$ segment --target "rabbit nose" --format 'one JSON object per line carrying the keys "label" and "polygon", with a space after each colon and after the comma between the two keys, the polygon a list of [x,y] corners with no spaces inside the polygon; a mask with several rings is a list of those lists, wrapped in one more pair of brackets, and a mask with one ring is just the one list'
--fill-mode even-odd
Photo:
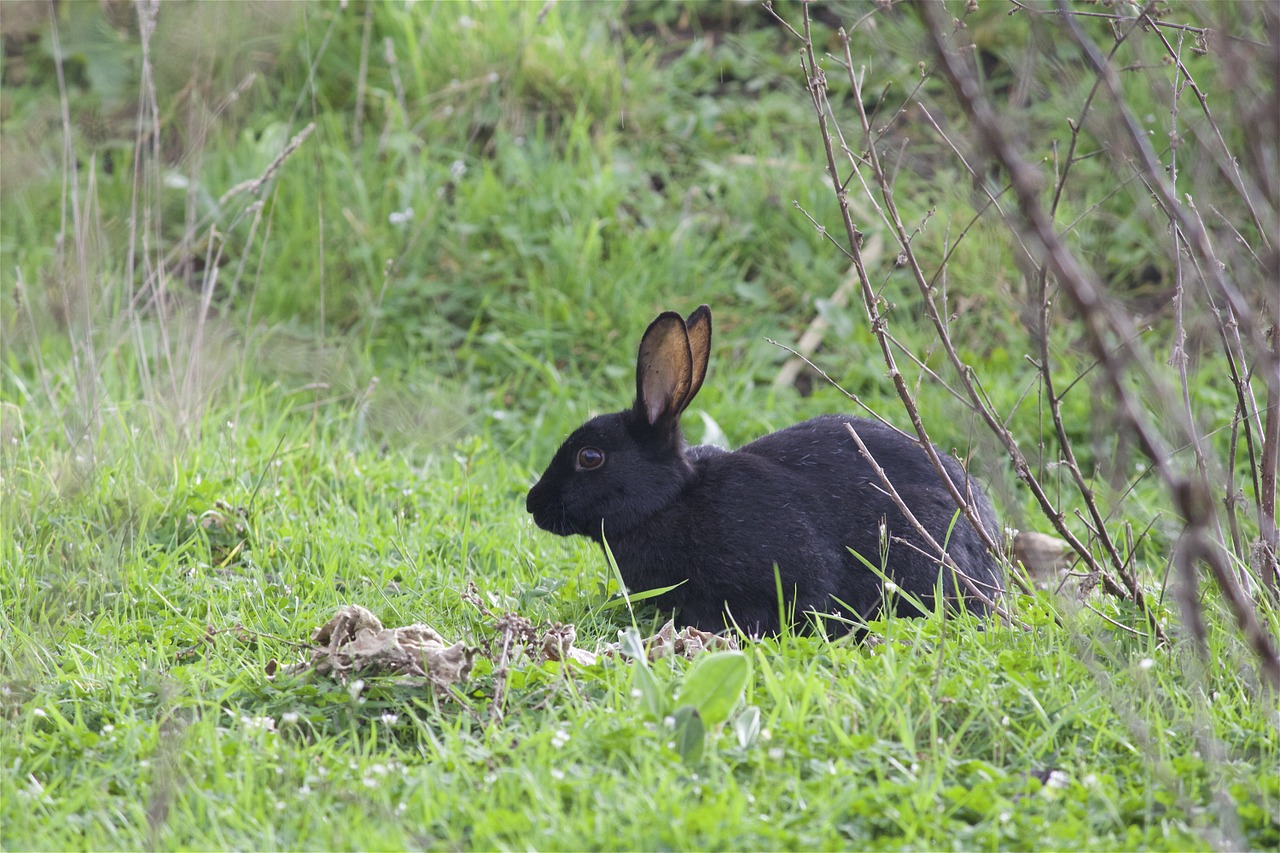
{"label": "rabbit nose", "polygon": [[546,502],[541,499],[540,485],[542,487],[542,481],[540,480],[532,486],[527,494],[525,503],[526,511],[530,514],[535,514],[540,507]]}

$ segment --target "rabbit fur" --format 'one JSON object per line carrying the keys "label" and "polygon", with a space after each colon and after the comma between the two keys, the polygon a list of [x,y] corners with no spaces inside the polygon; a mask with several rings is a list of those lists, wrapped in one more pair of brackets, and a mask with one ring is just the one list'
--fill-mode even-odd
{"label": "rabbit fur", "polygon": [[[840,632],[876,616],[889,599],[899,615],[920,615],[902,596],[889,597],[875,568],[930,609],[940,584],[945,597],[983,615],[1003,591],[1003,571],[952,497],[916,439],[878,421],[842,415],[821,416],[774,432],[731,452],[709,446],[686,447],[678,420],[705,380],[711,341],[711,311],[703,304],[685,319],[673,311],[660,314],[646,330],[637,355],[636,398],[630,409],[593,418],[568,437],[527,497],[526,506],[538,527],[561,536],[582,535],[607,544],[628,589],[634,592],[678,585],[654,600],[662,610],[675,610],[677,623],[715,632],[733,626],[753,635],[776,633],[785,621],[806,628],[800,617],[831,617],[827,630]],[[973,585],[960,583],[892,501],[881,480],[848,433],[851,425],[915,517]],[[948,476],[993,537],[998,530],[995,512],[982,490],[953,457],[938,451]]]}

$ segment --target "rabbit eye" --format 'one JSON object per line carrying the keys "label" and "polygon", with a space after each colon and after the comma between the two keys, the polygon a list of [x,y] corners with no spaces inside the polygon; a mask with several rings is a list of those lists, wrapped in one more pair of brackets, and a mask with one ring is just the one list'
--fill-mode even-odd
{"label": "rabbit eye", "polygon": [[603,466],[605,459],[605,454],[600,449],[593,447],[584,447],[578,451],[576,460],[579,470],[593,470]]}

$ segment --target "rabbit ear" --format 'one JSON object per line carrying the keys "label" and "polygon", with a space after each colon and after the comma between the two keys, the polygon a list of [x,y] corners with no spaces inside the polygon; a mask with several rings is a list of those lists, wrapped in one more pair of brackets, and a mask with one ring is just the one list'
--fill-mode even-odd
{"label": "rabbit ear", "polygon": [[692,358],[689,338],[684,319],[674,312],[664,312],[650,324],[641,341],[637,362],[635,411],[651,425],[657,425],[661,419],[676,419],[689,400],[692,377]]}
{"label": "rabbit ear", "polygon": [[690,388],[685,398],[684,405],[687,406],[698,392],[706,376],[710,352],[712,326],[709,306],[703,304],[693,311],[685,321],[692,360],[692,376]]}

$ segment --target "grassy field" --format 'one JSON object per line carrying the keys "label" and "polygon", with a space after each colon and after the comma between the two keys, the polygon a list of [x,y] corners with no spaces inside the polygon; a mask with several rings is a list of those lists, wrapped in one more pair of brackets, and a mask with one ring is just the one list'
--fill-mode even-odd
{"label": "grassy field", "polygon": [[[663,623],[653,608],[620,605],[618,581],[596,548],[535,529],[523,496],[564,435],[589,415],[630,404],[636,342],[656,312],[711,303],[717,323],[708,382],[684,420],[691,439],[739,443],[817,413],[857,409],[844,393],[817,378],[775,383],[794,343],[817,315],[830,325],[813,359],[864,406],[907,423],[862,309],[835,299],[849,262],[813,222],[841,231],[796,39],[760,7],[741,4],[268,4],[97,4],[0,3],[4,40],[0,233],[0,839],[3,849],[801,849],[1231,849],[1280,847],[1280,714],[1251,651],[1211,583],[1195,591],[1206,656],[1170,578],[1181,527],[1176,509],[1116,427],[1116,408],[1073,324],[1055,325],[1047,347],[1071,383],[1061,413],[1152,618],[1118,595],[1033,580],[1007,597],[1017,625],[947,617],[879,622],[867,641],[783,634],[726,652],[648,660],[639,644]],[[1065,472],[1036,376],[1025,308],[1035,287],[1008,231],[917,109],[904,109],[894,124],[896,201],[920,259],[945,270],[951,337],[1081,537],[1091,524]],[[902,368],[935,441],[968,457],[1010,528],[1054,532],[1001,449],[942,384],[951,376],[872,194],[853,194],[868,262],[906,352]],[[1055,221],[1115,290],[1160,359],[1174,334],[1169,285],[1180,268],[1140,183],[1118,181],[1102,156],[1081,160]],[[1025,15],[986,1],[964,16],[993,90],[1024,107],[1021,134],[1046,173],[1093,81]],[[909,10],[848,2],[815,11],[814,42],[834,54],[843,22],[870,69],[864,103],[892,111],[919,96],[953,135],[966,128],[940,78],[927,74],[920,21]],[[469,675],[451,684],[378,673],[337,678],[287,667],[310,659],[311,632],[354,603],[392,627],[424,622],[474,657]],[[1236,396],[1222,371],[1192,369],[1186,395],[1208,425],[1230,424]],[[1123,82],[1136,114],[1163,128],[1172,69],[1157,62]],[[540,639],[553,625],[573,625],[578,649],[616,651],[587,662],[549,659]],[[1266,27],[1244,11],[1217,24],[1265,40]],[[1213,98],[1231,97],[1209,60],[1194,69]],[[1262,630],[1280,636],[1280,610],[1259,597]],[[1224,459],[1234,431],[1213,427],[1210,452]],[[1232,145],[1249,134],[1223,117],[1221,132]],[[833,107],[854,113],[853,95],[832,89]],[[799,27],[800,6],[779,3],[779,14]],[[1099,38],[1115,23],[1082,19]],[[1177,21],[1207,11],[1173,4]]]}

